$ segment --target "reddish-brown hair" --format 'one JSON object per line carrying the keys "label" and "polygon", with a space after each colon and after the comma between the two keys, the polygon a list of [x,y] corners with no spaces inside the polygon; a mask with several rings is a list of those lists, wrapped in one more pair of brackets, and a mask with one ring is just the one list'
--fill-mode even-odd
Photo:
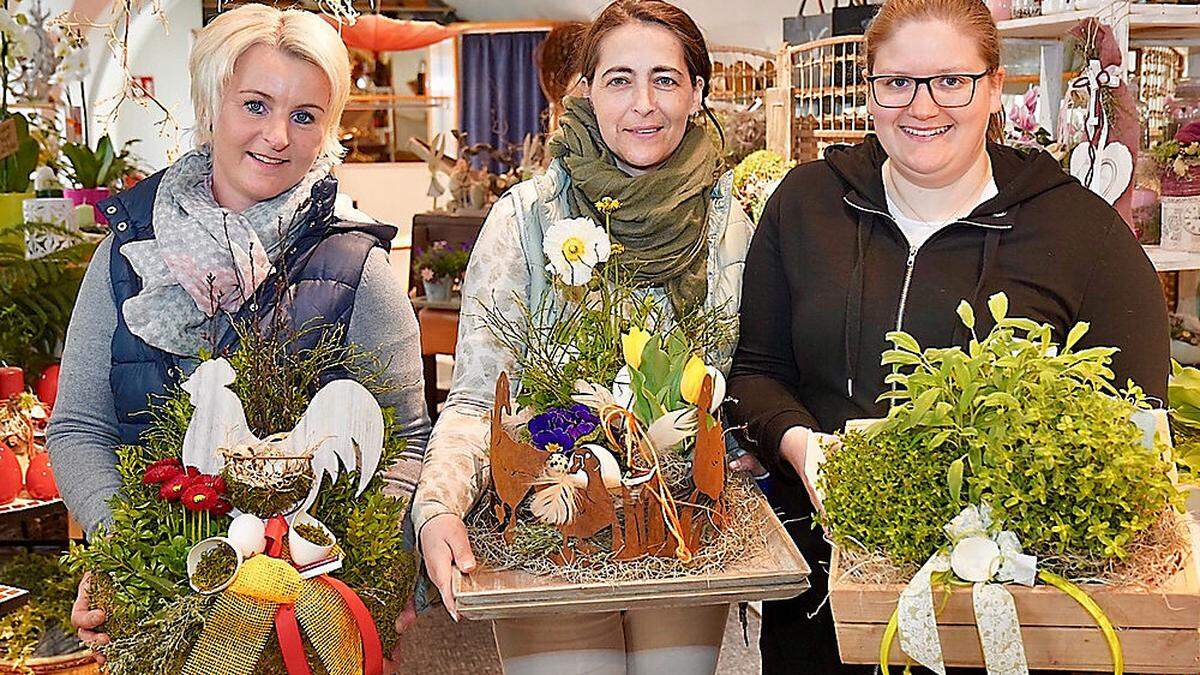
{"label": "reddish-brown hair", "polygon": [[[911,21],[942,21],[958,27],[974,37],[980,55],[991,73],[997,71],[1001,65],[1001,39],[998,29],[989,9],[982,0],[887,0],[869,25],[865,33],[866,69],[872,73],[879,48],[890,39],[902,25]],[[1000,112],[992,116],[988,129],[988,139],[999,142],[1003,135],[1004,114]]]}
{"label": "reddish-brown hair", "polygon": [[712,64],[707,45],[702,33],[692,18],[680,8],[663,0],[616,0],[607,6],[592,23],[584,34],[576,61],[581,76],[591,83],[594,77],[602,41],[609,33],[622,26],[632,23],[644,23],[659,26],[671,32],[681,44],[689,77],[693,84],[698,76],[703,84],[702,109],[720,131],[720,126],[706,102],[712,71]]}

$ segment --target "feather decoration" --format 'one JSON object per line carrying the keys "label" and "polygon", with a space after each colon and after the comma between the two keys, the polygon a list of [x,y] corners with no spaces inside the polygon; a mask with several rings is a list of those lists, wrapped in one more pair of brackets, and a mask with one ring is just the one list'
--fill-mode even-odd
{"label": "feather decoration", "polygon": [[569,459],[561,453],[555,453],[548,458],[541,475],[535,482],[535,490],[529,509],[540,522],[551,525],[563,525],[573,521],[577,510],[577,490],[586,486],[586,475],[580,485],[576,476],[568,472]]}
{"label": "feather decoration", "polygon": [[697,430],[697,420],[695,408],[683,408],[666,413],[651,424],[646,434],[652,448],[657,452],[663,452],[684,440],[695,435]]}
{"label": "feather decoration", "polygon": [[572,396],[572,400],[587,406],[596,411],[601,411],[607,407],[616,405],[614,397],[610,390],[602,386],[580,379],[575,382],[575,390]]}

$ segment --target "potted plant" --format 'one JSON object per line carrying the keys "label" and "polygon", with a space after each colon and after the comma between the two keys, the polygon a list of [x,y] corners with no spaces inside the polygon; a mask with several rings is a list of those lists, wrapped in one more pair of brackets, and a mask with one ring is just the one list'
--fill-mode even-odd
{"label": "potted plant", "polygon": [[91,204],[95,210],[96,223],[106,222],[96,205],[108,197],[113,189],[123,188],[123,180],[126,175],[136,170],[130,158],[127,144],[118,152],[109,136],[101,136],[94,151],[85,144],[68,143],[63,146],[63,151],[71,166],[70,176],[79,187],[64,190],[64,196],[73,200],[76,205]]}
{"label": "potted plant", "polygon": [[0,117],[6,122],[10,119],[16,127],[17,151],[0,161],[0,227],[11,227],[23,223],[23,201],[36,195],[30,190],[30,175],[36,167],[39,151],[38,142],[30,136],[28,119],[22,114],[5,114],[0,111]]}
{"label": "potted plant", "polygon": [[456,247],[449,246],[446,241],[435,241],[430,248],[416,251],[414,266],[420,274],[424,285],[426,299],[431,301],[444,302],[449,300],[455,282],[461,279],[470,258],[471,244],[465,243]]}

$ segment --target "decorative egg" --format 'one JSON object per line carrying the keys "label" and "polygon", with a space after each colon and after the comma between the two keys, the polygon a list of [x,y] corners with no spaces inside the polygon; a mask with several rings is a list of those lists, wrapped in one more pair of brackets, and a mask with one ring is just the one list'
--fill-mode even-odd
{"label": "decorative egg", "polygon": [[245,513],[234,518],[229,527],[227,538],[241,554],[243,558],[249,558],[266,550],[265,522],[253,514]]}
{"label": "decorative egg", "polygon": [[55,403],[58,391],[58,381],[60,369],[59,364],[52,364],[42,371],[36,384],[36,394],[41,401],[52,408]]}
{"label": "decorative egg", "polygon": [[5,444],[0,444],[0,505],[8,504],[14,500],[24,487],[22,468],[14,451]]}
{"label": "decorative egg", "polygon": [[25,482],[27,490],[33,498],[44,500],[57,498],[59,494],[48,452],[36,452],[30,459],[29,465],[26,471]]}

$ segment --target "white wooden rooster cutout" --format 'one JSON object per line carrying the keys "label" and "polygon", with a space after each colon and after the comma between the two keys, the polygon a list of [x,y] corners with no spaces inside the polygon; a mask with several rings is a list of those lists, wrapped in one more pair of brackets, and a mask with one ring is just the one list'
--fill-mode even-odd
{"label": "white wooden rooster cutout", "polygon": [[[335,481],[342,470],[360,470],[356,494],[361,494],[377,470],[381,459],[383,443],[383,417],[378,403],[367,389],[353,380],[341,379],[328,383],[318,391],[294,429],[279,443],[290,455],[297,456],[312,452],[313,484],[298,513],[304,513],[316,500],[324,475]],[[241,402],[229,386],[236,378],[233,368],[224,358],[204,361],[182,385],[196,409],[185,435],[182,452],[182,464],[208,474],[218,474],[224,466],[226,457],[218,450],[245,444],[257,445],[261,442],[249,428]]]}

